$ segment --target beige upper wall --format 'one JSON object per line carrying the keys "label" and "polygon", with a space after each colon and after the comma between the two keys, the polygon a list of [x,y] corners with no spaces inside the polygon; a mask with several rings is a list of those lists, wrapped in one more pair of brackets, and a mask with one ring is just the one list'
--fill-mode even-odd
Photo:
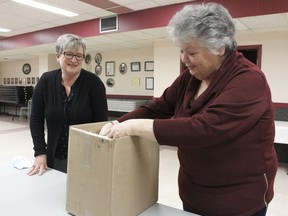
{"label": "beige upper wall", "polygon": [[[39,56],[39,59],[30,59],[26,61],[6,62],[4,62],[0,64],[0,71],[1,85],[5,84],[4,83],[4,78],[6,78],[6,85],[8,85],[7,82],[8,77],[10,81],[10,85],[16,85],[15,82],[16,78],[18,81],[17,80],[18,85],[30,85],[35,86],[36,82],[37,83],[37,79],[46,71],[55,69],[59,67],[59,65],[56,60],[55,55],[56,54],[46,54],[48,55],[43,55]],[[22,72],[22,68],[25,63],[29,63],[31,67],[31,72],[27,75]],[[11,79],[13,79],[13,83],[11,83]],[[33,79],[35,82],[32,82]]]}
{"label": "beige upper wall", "polygon": [[[27,85],[32,85],[32,78],[36,81],[38,76],[39,78],[38,70],[39,66],[39,62],[38,59],[31,59],[26,61],[10,62],[4,62],[0,64],[0,66],[1,84],[4,84],[4,78],[6,78],[6,83],[9,78],[10,82],[10,85],[14,85],[15,84],[15,80],[16,78],[19,86],[20,84],[22,81],[22,85]],[[29,63],[31,66],[31,72],[27,75],[22,72],[22,68],[25,63]],[[14,84],[11,83],[12,78]],[[30,81],[29,83],[27,82]]]}
{"label": "beige upper wall", "polygon": [[[145,71],[145,62],[149,61],[153,61],[154,57],[153,48],[143,48],[141,49],[126,50],[120,51],[115,51],[105,52],[101,53],[102,56],[102,60],[100,64],[102,68],[102,72],[99,76],[105,85],[106,87],[106,93],[110,95],[132,95],[149,96],[153,96],[153,90],[146,90],[145,82],[147,77],[154,77],[154,71]],[[87,71],[95,72],[96,62],[94,61],[96,52],[94,53],[89,53],[92,57],[92,62],[88,65],[85,63],[83,63],[83,68],[89,70]],[[106,76],[106,62],[114,62],[114,76]],[[131,72],[131,63],[134,62],[140,63],[140,71]],[[127,66],[127,71],[124,75],[119,72],[119,66],[124,62]],[[115,84],[112,88],[106,85],[107,80],[111,78],[114,79]]]}
{"label": "beige upper wall", "polygon": [[[159,97],[162,93],[174,80],[180,74],[180,62],[179,49],[172,44],[171,41],[166,40],[162,41],[156,41],[153,48],[146,48],[129,50],[105,52],[101,53],[103,57],[101,64],[102,68],[102,72],[100,75],[101,80],[105,83],[108,78],[112,78],[116,81],[114,87],[109,87],[105,84],[106,88],[107,94],[126,95],[135,95]],[[236,38],[239,45],[262,45],[262,69],[266,76],[271,88],[273,102],[280,103],[288,103],[288,98],[287,93],[288,88],[287,83],[288,77],[287,68],[288,56],[287,52],[288,48],[288,32],[274,32],[272,33],[239,34]],[[0,64],[0,72],[1,84],[3,84],[3,78],[16,78],[39,77],[44,71],[52,70],[59,67],[54,54],[40,56],[36,59],[18,62],[5,62]],[[105,76],[105,61],[115,61],[115,75],[110,77]],[[90,65],[83,63],[83,67],[93,73],[96,65],[94,58],[96,51],[94,53],[90,53],[93,59]],[[145,81],[147,77],[154,77],[154,90],[146,90],[145,85]],[[138,72],[131,72],[130,62],[140,62],[142,69]],[[154,61],[154,72],[148,72],[144,70],[145,61]],[[24,63],[30,63],[32,69],[29,75],[22,74],[22,67]],[[127,64],[128,69],[125,75],[119,73],[119,65],[123,62]]]}
{"label": "beige upper wall", "polygon": [[179,76],[180,72],[180,55],[179,48],[175,46],[169,41],[159,41],[155,43],[154,53],[155,67],[155,72],[154,76],[155,78],[155,82],[154,97],[160,97],[165,89],[169,86],[170,86],[177,76]]}
{"label": "beige upper wall", "polygon": [[287,82],[288,80],[288,73],[287,69],[288,61],[288,52],[287,54],[288,46],[288,32],[273,32],[269,33],[265,33],[243,34],[239,34],[236,38],[239,45],[249,45],[262,44],[262,61],[261,70],[265,73],[266,77],[271,89],[273,102],[278,103],[288,103],[288,94],[287,96],[288,88]]}

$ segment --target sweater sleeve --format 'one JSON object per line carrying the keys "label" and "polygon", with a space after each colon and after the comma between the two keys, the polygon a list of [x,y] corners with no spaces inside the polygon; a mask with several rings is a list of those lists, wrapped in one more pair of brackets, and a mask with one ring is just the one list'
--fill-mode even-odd
{"label": "sweater sleeve", "polygon": [[120,122],[122,122],[129,119],[138,119],[142,118],[147,119],[167,119],[172,118],[175,112],[175,107],[177,102],[179,102],[177,99],[177,95],[179,91],[181,91],[178,86],[181,86],[182,80],[184,80],[187,78],[186,75],[182,74],[166,89],[160,98],[155,98],[150,101],[147,105],[143,106],[142,106],[131,112],[124,115],[117,119]]}
{"label": "sweater sleeve", "polygon": [[30,123],[30,130],[33,142],[34,148],[33,148],[35,152],[33,156],[37,156],[42,154],[46,154],[46,147],[47,145],[45,141],[44,126],[44,112],[45,108],[44,101],[45,78],[45,74],[43,74],[36,86],[33,93],[32,100],[32,105]]}
{"label": "sweater sleeve", "polygon": [[90,93],[90,97],[91,105],[93,113],[93,121],[96,122],[107,121],[108,119],[108,110],[106,94],[106,90],[104,85],[100,79],[100,78],[93,74],[92,73],[93,76],[91,80],[93,80],[92,86],[92,90]]}
{"label": "sweater sleeve", "polygon": [[173,118],[164,120],[158,119],[154,120],[154,131],[157,141],[161,144],[186,147],[197,147],[197,145],[206,146],[213,145],[234,139],[243,135],[257,123],[265,113],[272,106],[271,99],[270,90],[264,76],[261,72],[249,71],[251,72],[241,74],[231,80],[225,88],[218,93],[210,103],[199,112],[189,117]]}

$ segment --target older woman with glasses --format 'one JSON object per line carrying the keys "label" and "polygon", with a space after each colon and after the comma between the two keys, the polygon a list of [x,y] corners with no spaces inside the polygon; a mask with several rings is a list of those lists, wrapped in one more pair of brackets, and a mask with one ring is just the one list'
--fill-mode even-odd
{"label": "older woman with glasses", "polygon": [[[60,69],[55,70],[44,73],[41,77],[35,88],[32,99],[32,107],[30,123],[30,128],[34,146],[35,163],[27,175],[33,175],[37,173],[40,175],[49,167],[63,172],[67,172],[68,135],[69,129],[69,125],[106,121],[108,118],[108,112],[106,96],[106,90],[104,85],[98,76],[86,70],[82,69],[82,64],[85,57],[86,46],[84,41],[81,37],[71,34],[66,34],[59,37],[56,43],[56,57],[57,61],[60,65]],[[46,143],[44,125],[45,121],[47,125],[47,141]]]}

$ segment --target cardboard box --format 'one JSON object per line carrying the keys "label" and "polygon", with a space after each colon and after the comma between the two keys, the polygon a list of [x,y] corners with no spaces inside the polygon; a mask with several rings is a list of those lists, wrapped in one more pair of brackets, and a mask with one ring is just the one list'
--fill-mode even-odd
{"label": "cardboard box", "polygon": [[141,137],[131,136],[124,137],[117,139],[106,139],[97,135],[105,122],[100,123],[94,123],[71,126],[69,134],[69,146],[68,157],[67,180],[66,209],[70,214],[78,216],[136,216],[157,202],[158,198],[159,149],[159,145],[156,143]]}

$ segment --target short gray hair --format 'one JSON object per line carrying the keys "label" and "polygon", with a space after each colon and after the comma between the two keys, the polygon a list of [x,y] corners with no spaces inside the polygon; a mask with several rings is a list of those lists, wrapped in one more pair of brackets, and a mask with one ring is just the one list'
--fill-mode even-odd
{"label": "short gray hair", "polygon": [[171,38],[175,44],[180,45],[189,42],[192,38],[198,42],[202,45],[207,48],[213,53],[217,54],[220,47],[225,47],[225,54],[229,53],[236,49],[237,44],[235,38],[235,34],[236,30],[235,25],[231,16],[226,8],[219,4],[215,3],[209,3],[205,4],[195,4],[187,5],[181,10],[176,13],[171,19],[167,27],[168,32]]}
{"label": "short gray hair", "polygon": [[73,34],[64,34],[59,37],[56,42],[56,54],[62,54],[66,49],[73,48],[77,48],[81,46],[82,46],[83,50],[83,54],[85,55],[86,49],[86,45],[84,39],[77,35]]}

